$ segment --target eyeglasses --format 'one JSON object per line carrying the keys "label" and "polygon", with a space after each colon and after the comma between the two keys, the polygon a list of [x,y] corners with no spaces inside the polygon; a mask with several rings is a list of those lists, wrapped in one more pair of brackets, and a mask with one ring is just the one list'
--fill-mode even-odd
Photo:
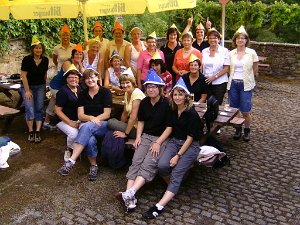
{"label": "eyeglasses", "polygon": [[69,76],[66,78],[74,80],[79,79],[79,77],[77,76],[72,77],[74,76]]}
{"label": "eyeglasses", "polygon": [[247,38],[243,37],[237,37],[236,40],[245,40]]}
{"label": "eyeglasses", "polygon": [[148,85],[147,84],[146,89],[150,90],[151,89],[157,89],[159,87],[155,85]]}
{"label": "eyeglasses", "polygon": [[97,77],[97,75],[93,74],[95,75],[91,75],[88,77],[84,79],[86,80],[93,79]]}

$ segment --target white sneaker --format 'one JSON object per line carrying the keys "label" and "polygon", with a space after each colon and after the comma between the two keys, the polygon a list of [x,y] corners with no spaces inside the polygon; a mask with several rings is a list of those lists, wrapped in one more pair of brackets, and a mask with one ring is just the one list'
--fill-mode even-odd
{"label": "white sneaker", "polygon": [[64,154],[64,161],[66,162],[70,159],[72,154],[71,151],[67,150],[66,150]]}

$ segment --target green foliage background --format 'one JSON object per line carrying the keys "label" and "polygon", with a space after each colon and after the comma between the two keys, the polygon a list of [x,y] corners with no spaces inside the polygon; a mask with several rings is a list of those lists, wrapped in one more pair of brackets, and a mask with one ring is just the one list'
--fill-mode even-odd
{"label": "green foliage background", "polygon": [[[250,0],[246,1],[230,1],[226,6],[226,23],[225,38],[230,39],[241,24],[245,26],[252,40],[260,41],[300,43],[300,6],[296,2],[299,0],[289,0],[281,1],[263,0],[261,1]],[[207,17],[209,17],[215,28],[221,31],[221,6],[218,0],[213,1],[197,0],[197,7],[192,9],[162,12],[152,14],[147,11],[143,14],[139,15],[127,15],[123,16],[123,23],[127,31],[130,31],[133,26],[138,26],[144,31],[143,36],[155,31],[160,38],[165,36],[167,28],[174,22],[181,31],[185,28],[187,19],[192,15],[194,19],[193,28],[200,22],[205,23]],[[51,56],[51,51],[55,45],[59,44],[59,32],[63,23],[67,23],[72,31],[72,43],[83,42],[83,23],[82,14],[75,19],[57,19],[27,20],[19,21],[12,18],[7,21],[0,21],[0,56],[8,51],[9,45],[9,39],[14,38],[25,37],[29,48],[32,35],[38,35],[42,42],[46,44],[47,54]],[[115,19],[112,15],[105,17],[100,17],[88,18],[88,28],[90,30],[96,20],[101,21],[106,31],[105,36],[111,40],[111,35],[110,30],[112,29]]]}

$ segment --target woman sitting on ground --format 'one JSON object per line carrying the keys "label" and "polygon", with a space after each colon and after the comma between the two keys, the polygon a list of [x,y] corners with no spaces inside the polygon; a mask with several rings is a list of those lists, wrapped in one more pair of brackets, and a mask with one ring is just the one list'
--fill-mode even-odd
{"label": "woman sitting on ground", "polygon": [[73,148],[74,141],[78,133],[79,126],[77,113],[78,105],[78,95],[81,90],[79,84],[79,80],[82,74],[81,74],[73,63],[69,68],[64,74],[65,79],[67,84],[62,87],[57,93],[56,103],[55,108],[55,112],[61,121],[55,126],[67,135],[67,148],[65,152],[64,159],[66,162],[70,157],[72,152],[74,147]]}
{"label": "woman sitting on ground", "polygon": [[121,65],[122,58],[120,56],[116,51],[114,51],[109,61],[110,62],[110,66],[106,71],[105,73],[104,86],[113,90],[121,91],[120,84],[120,78],[122,74],[126,69],[126,67]]}
{"label": "woman sitting on ground", "polygon": [[136,81],[130,67],[126,71],[125,70],[120,78],[121,87],[125,91],[124,100],[125,104],[121,118],[121,121],[117,120],[118,119],[113,118],[108,121],[108,129],[112,130],[115,138],[136,138],[137,114],[141,100],[145,97],[144,93],[137,87]]}
{"label": "woman sitting on ground", "polygon": [[110,116],[112,105],[112,99],[111,92],[106,88],[98,85],[98,72],[94,70],[90,69],[86,69],[83,75],[84,82],[87,88],[80,93],[78,97],[78,118],[82,123],[79,127],[79,132],[74,142],[73,153],[71,157],[57,172],[63,176],[68,175],[74,166],[77,159],[83,151],[85,149],[89,160],[91,165],[90,170],[88,177],[89,181],[93,181],[97,179],[97,175],[98,169],[96,158],[98,153],[97,142],[97,138],[103,137],[107,131],[107,121]]}
{"label": "woman sitting on ground", "polygon": [[145,184],[153,180],[157,172],[158,168],[157,162],[163,152],[166,141],[162,137],[160,140],[161,146],[158,142],[159,137],[162,135],[166,128],[169,109],[169,103],[168,99],[164,97],[163,91],[164,83],[160,77],[151,69],[150,69],[144,85],[146,90],[147,97],[142,100],[138,112],[138,122],[137,133],[134,145],[136,149],[132,160],[132,164],[129,169],[126,176],[127,178],[127,187],[125,192],[120,192],[116,193],[116,197],[128,210],[133,210],[136,206],[137,200],[135,196],[136,192]]}
{"label": "woman sitting on ground", "polygon": [[189,68],[190,72],[182,76],[183,79],[189,91],[194,97],[194,102],[196,102],[205,103],[206,101],[208,91],[208,87],[205,81],[205,79],[204,75],[200,72],[201,66],[201,62],[195,55],[191,54],[189,62]]}
{"label": "woman sitting on ground", "polygon": [[200,118],[194,107],[190,94],[182,78],[180,78],[174,87],[171,93],[172,98],[171,101],[171,113],[167,127],[163,134],[156,142],[160,145],[162,144],[161,140],[163,140],[167,137],[172,134],[172,137],[167,144],[165,150],[161,156],[158,163],[158,170],[160,175],[161,175],[168,185],[167,189],[163,196],[158,203],[152,206],[149,210],[142,214],[143,218],[148,219],[153,219],[163,212],[164,208],[173,198],[177,194],[184,176],[195,161],[200,151],[199,145],[200,131]]}
{"label": "woman sitting on ground", "polygon": [[150,61],[150,68],[152,68],[160,78],[164,81],[165,85],[163,91],[164,95],[167,97],[169,97],[169,93],[171,92],[173,86],[172,85],[172,75],[166,70],[166,66],[165,64],[158,53],[159,52],[156,52]]}

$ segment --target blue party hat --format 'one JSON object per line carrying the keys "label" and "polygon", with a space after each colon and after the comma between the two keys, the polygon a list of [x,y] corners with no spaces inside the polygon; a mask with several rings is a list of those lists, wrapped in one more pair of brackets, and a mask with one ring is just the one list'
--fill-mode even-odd
{"label": "blue party hat", "polygon": [[99,74],[91,65],[87,65],[85,69],[88,70],[92,70],[93,71],[98,75]]}
{"label": "blue party hat", "polygon": [[190,94],[190,92],[187,87],[185,83],[182,78],[181,76],[179,79],[171,91],[171,93],[174,89],[174,88],[179,87],[183,89],[184,89],[184,91],[188,94]]}
{"label": "blue party hat", "polygon": [[146,81],[145,80],[144,85],[150,84],[154,84],[158,85],[165,86],[165,83],[164,82],[158,74],[151,68],[148,73]]}
{"label": "blue party hat", "polygon": [[113,58],[113,57],[117,56],[122,62],[122,58],[115,49],[114,51],[113,49],[113,51],[109,60],[110,62]]}

